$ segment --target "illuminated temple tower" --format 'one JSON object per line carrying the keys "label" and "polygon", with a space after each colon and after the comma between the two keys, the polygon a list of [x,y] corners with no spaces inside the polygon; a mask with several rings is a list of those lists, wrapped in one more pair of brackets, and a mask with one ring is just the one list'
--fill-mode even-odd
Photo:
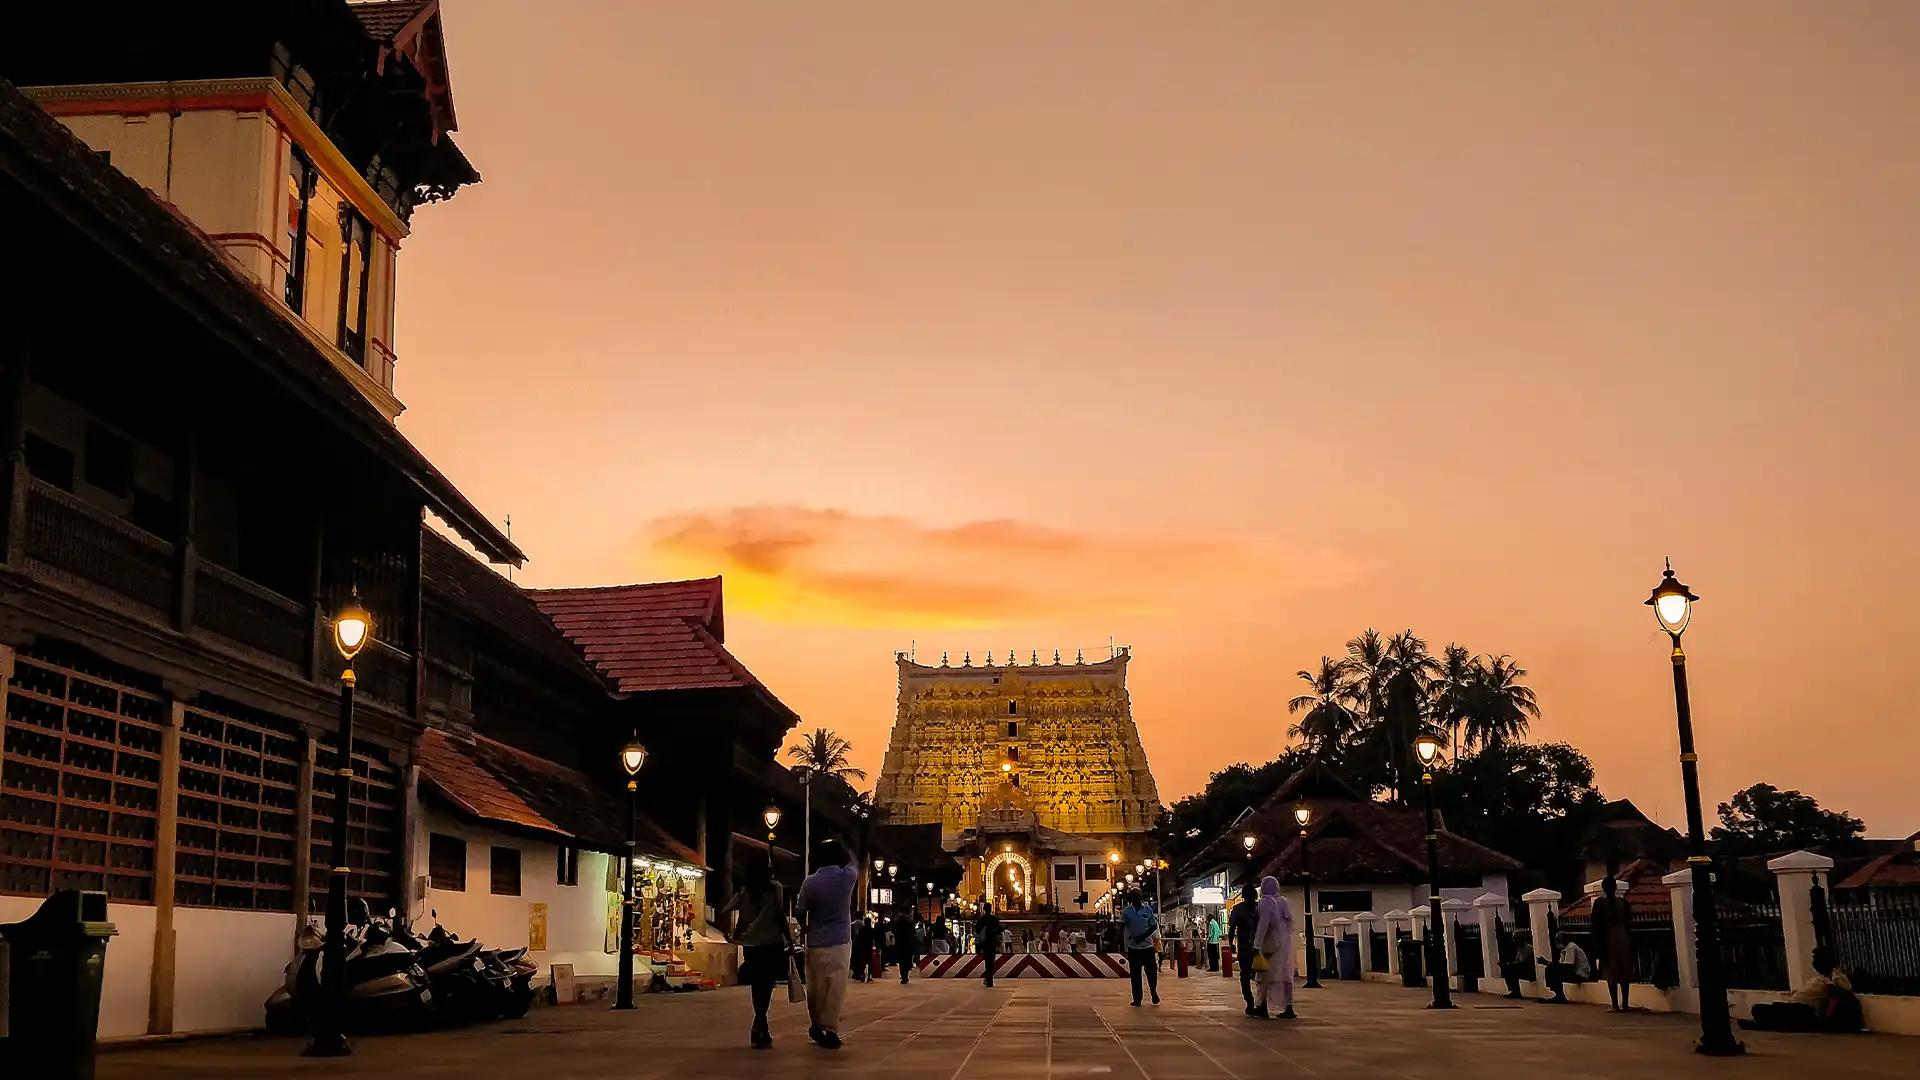
{"label": "illuminated temple tower", "polygon": [[1071,914],[1103,908],[1109,879],[1148,855],[1147,836],[1161,814],[1158,793],[1132,716],[1126,680],[1130,651],[1121,647],[1106,661],[1032,661],[974,665],[969,654],[958,664],[925,665],[897,653],[898,710],[874,801],[894,824],[941,824],[944,844],[967,862],[968,873],[963,892],[990,897],[1014,914],[1043,907]]}

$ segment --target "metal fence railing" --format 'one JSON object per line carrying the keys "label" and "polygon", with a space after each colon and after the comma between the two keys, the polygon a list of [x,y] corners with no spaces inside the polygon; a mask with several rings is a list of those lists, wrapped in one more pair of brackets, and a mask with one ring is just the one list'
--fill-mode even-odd
{"label": "metal fence railing", "polygon": [[1882,893],[1832,902],[1827,906],[1828,938],[1835,962],[1847,975],[1856,992],[1920,996],[1920,897]]}

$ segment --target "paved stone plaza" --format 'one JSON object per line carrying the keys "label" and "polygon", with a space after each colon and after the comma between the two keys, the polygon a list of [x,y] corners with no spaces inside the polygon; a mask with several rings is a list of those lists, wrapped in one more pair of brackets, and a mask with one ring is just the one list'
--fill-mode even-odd
{"label": "paved stone plaza", "polygon": [[974,982],[884,982],[850,987],[844,1050],[824,1052],[805,1040],[805,1008],[776,1002],[774,1050],[757,1052],[747,1048],[748,1001],[740,988],[696,995],[644,996],[636,1012],[618,1016],[597,1005],[537,1010],[526,1019],[455,1032],[360,1039],[352,1059],[318,1062],[297,1057],[297,1040],[246,1038],[108,1052],[100,1057],[99,1080],[310,1077],[488,1077],[500,1080],[560,1080],[564,1078],[857,1076],[861,1079],[1107,1077],[1111,1078],[1453,1076],[1542,1078],[1681,1075],[1744,1077],[1911,1077],[1920,1066],[1920,1038],[1746,1034],[1751,1053],[1740,1061],[1705,1060],[1689,1052],[1690,1018],[1653,1014],[1613,1016],[1595,1007],[1522,1005],[1471,995],[1455,1013],[1424,1011],[1421,993],[1377,984],[1342,984],[1300,993],[1302,1018],[1293,1023],[1245,1019],[1234,985],[1209,977],[1165,981],[1161,1007],[1130,1008],[1124,981],[1006,981],[990,992]]}

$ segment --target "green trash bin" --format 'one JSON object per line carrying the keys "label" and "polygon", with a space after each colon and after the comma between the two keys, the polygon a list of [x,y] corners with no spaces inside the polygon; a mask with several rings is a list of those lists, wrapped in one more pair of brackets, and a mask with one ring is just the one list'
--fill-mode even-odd
{"label": "green trash bin", "polygon": [[94,1054],[107,939],[117,932],[107,917],[107,896],[104,892],[64,890],[50,896],[33,915],[17,923],[0,925],[0,936],[6,940],[8,958],[7,1037],[0,1044],[0,1075],[52,1080],[93,1080]]}

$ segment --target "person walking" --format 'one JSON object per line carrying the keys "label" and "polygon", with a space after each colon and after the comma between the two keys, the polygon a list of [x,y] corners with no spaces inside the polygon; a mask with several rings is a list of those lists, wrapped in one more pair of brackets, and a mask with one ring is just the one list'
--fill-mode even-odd
{"label": "person walking", "polygon": [[[766,1015],[776,984],[785,980],[788,958],[792,945],[786,921],[784,892],[762,861],[749,860],[743,884],[716,915],[717,923],[728,930],[729,940],[744,950],[740,979],[750,987],[754,1018],[749,1043],[758,1050],[773,1046]],[[737,916],[730,924],[729,915]]]}
{"label": "person walking", "polygon": [[902,985],[908,985],[917,950],[916,914],[909,904],[902,902],[896,906],[891,925],[895,947],[894,960],[899,969],[899,980]]}
{"label": "person walking", "polygon": [[1258,918],[1257,885],[1250,879],[1242,885],[1240,902],[1228,914],[1228,943],[1239,966],[1239,981],[1245,1004],[1245,1015],[1256,1016],[1254,986],[1255,974],[1253,959],[1256,950],[1254,944]]}
{"label": "person walking", "polygon": [[867,982],[870,976],[872,939],[872,929],[870,921],[864,916],[855,918],[851,942],[850,967],[851,978],[855,981]]}
{"label": "person walking", "polygon": [[806,976],[810,1019],[809,1037],[823,1048],[838,1049],[842,1043],[837,1029],[850,973],[852,942],[852,908],[858,873],[851,864],[845,846],[829,837],[816,843],[813,853],[814,870],[801,885],[795,911],[805,928],[807,948]]}
{"label": "person walking", "polygon": [[1209,912],[1206,924],[1206,949],[1207,969],[1210,973],[1220,971],[1222,926],[1217,912]]}
{"label": "person walking", "polygon": [[1624,1012],[1630,1009],[1629,998],[1633,972],[1633,951],[1630,933],[1631,909],[1626,899],[1617,895],[1617,881],[1611,868],[1602,881],[1602,895],[1595,900],[1590,923],[1591,937],[1599,953],[1601,971],[1607,984],[1611,1012]]}
{"label": "person walking", "polygon": [[1153,1004],[1157,1005],[1161,1002],[1157,991],[1158,959],[1154,945],[1159,929],[1158,915],[1142,894],[1136,891],[1129,896],[1122,916],[1132,993],[1132,1006],[1139,1007],[1142,1002],[1142,975],[1144,971]]}
{"label": "person walking", "polygon": [[992,910],[991,903],[983,902],[981,912],[975,926],[976,945],[979,955],[984,959],[984,987],[993,988],[995,971],[998,962],[1002,931],[1002,923]]}
{"label": "person walking", "polygon": [[1281,894],[1277,878],[1268,875],[1261,880],[1257,925],[1254,935],[1255,946],[1266,967],[1259,975],[1254,1015],[1263,1018],[1269,1017],[1269,1006],[1277,993],[1284,1007],[1279,1018],[1294,1019],[1296,1015],[1293,1009],[1294,955],[1293,949],[1294,917],[1291,907]]}

